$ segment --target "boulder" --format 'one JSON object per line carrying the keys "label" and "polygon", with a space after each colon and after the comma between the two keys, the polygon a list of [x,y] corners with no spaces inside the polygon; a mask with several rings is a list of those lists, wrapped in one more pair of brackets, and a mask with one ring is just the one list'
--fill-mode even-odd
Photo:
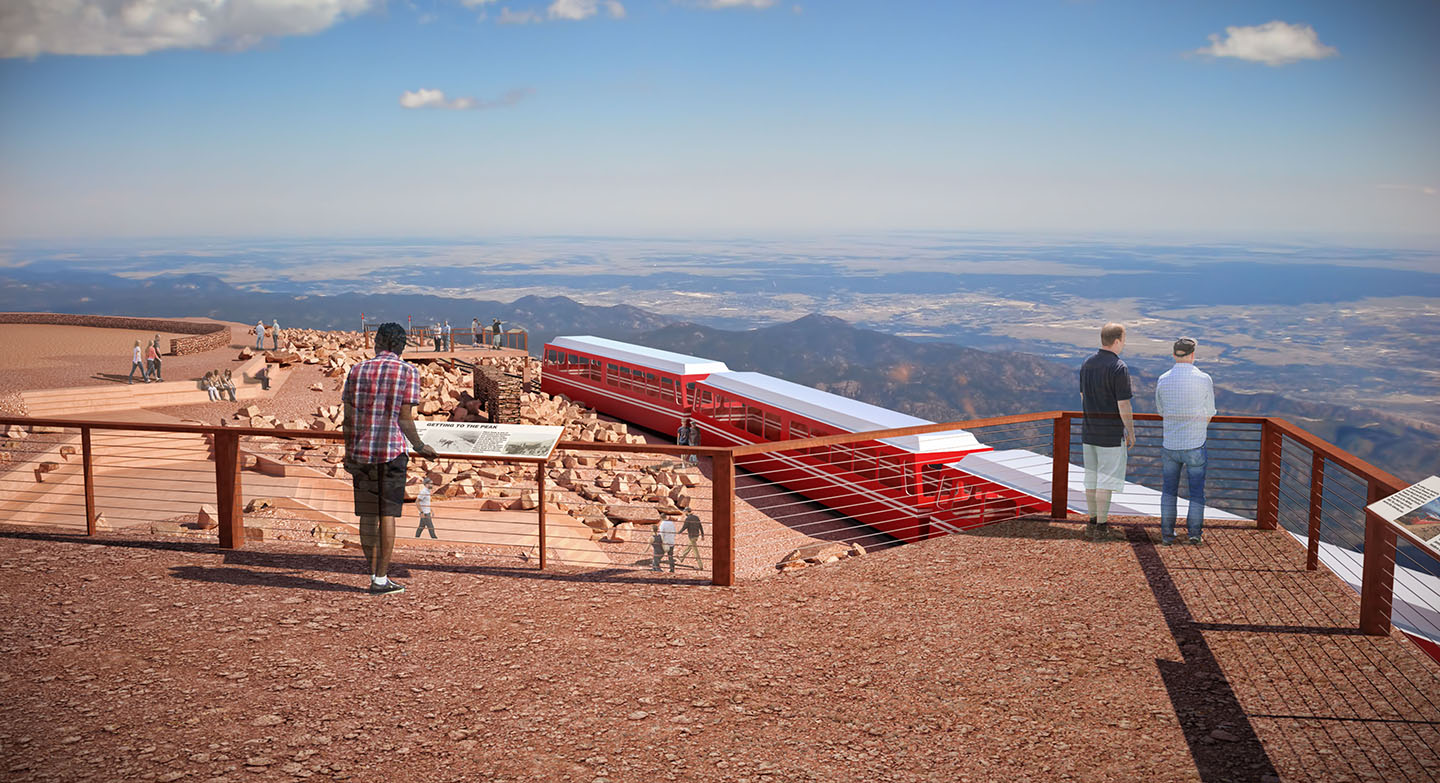
{"label": "boulder", "polygon": [[254,405],[248,405],[241,408],[235,413],[235,417],[238,418],[250,419],[260,415],[260,409]]}
{"label": "boulder", "polygon": [[268,508],[273,508],[274,506],[272,499],[263,497],[258,497],[250,500],[243,509],[247,513],[253,513]]}
{"label": "boulder", "polygon": [[197,528],[201,530],[209,530],[217,528],[219,524],[218,511],[212,504],[203,504],[200,506],[197,523]]}

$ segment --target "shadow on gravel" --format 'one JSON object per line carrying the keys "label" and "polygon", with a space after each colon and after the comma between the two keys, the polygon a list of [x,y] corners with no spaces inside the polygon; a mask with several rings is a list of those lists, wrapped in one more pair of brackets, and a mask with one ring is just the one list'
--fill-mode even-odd
{"label": "shadow on gravel", "polygon": [[[358,579],[365,576],[366,567],[360,554],[346,555],[323,553],[262,551],[253,549],[222,550],[212,541],[141,539],[30,531],[0,530],[0,538],[24,541],[40,541],[163,552],[221,555],[226,566],[342,574]],[[617,567],[588,570],[564,570],[553,566],[542,572],[534,565],[513,566],[454,563],[412,562],[394,561],[390,573],[398,579],[408,579],[418,572],[463,575],[467,574],[543,580],[571,583],[651,584],[672,585],[708,585],[712,580],[697,570],[692,577]],[[332,584],[321,580],[309,580],[318,586]],[[257,571],[257,579],[274,575]],[[261,580],[242,584],[274,584]],[[349,589],[341,585],[334,589]]]}
{"label": "shadow on gravel", "polygon": [[291,589],[303,589],[332,592],[364,592],[364,583],[358,580],[350,584],[341,584],[308,578],[289,573],[264,572],[231,567],[175,566],[170,569],[172,577],[180,579],[252,587],[269,587]]}
{"label": "shadow on gravel", "polygon": [[1235,780],[1279,779],[1275,768],[1202,632],[1203,626],[1196,622],[1146,531],[1131,527],[1127,532],[1128,540],[1172,636],[1184,660],[1179,662],[1156,658],[1156,663],[1201,779],[1207,783]]}
{"label": "shadow on gravel", "polygon": [[1082,539],[1084,530],[1084,520],[1053,520],[1046,517],[1031,517],[1021,517],[967,530],[960,535],[990,538],[1011,539],[1032,539],[1039,540]]}

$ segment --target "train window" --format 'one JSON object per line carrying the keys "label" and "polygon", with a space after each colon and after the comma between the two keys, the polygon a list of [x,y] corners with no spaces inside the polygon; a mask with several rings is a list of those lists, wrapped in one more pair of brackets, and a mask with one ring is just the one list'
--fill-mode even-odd
{"label": "train window", "polygon": [[[709,389],[705,389],[700,392],[699,404],[701,409],[708,411],[714,407],[714,397]],[[688,384],[693,395],[693,390],[694,384]]]}
{"label": "train window", "polygon": [[553,350],[549,350],[546,355],[547,357],[547,362],[552,364],[558,361],[559,352]]}
{"label": "train window", "polygon": [[764,416],[764,426],[763,437],[769,441],[778,441],[782,439],[781,421],[778,414],[766,413]]}
{"label": "train window", "polygon": [[856,448],[856,461],[853,470],[862,477],[870,479],[875,479],[877,475],[877,460],[873,447]]}
{"label": "train window", "polygon": [[597,359],[590,359],[588,365],[588,373],[590,378],[597,382],[601,381],[603,375],[601,367],[601,362]]}
{"label": "train window", "polygon": [[677,393],[675,381],[669,377],[661,376],[661,395],[665,400],[673,399],[677,404],[681,402],[679,395]]}
{"label": "train window", "polygon": [[619,386],[619,370],[618,366],[612,363],[606,363],[606,374],[605,381],[607,385],[614,386]]}
{"label": "train window", "polygon": [[934,496],[939,493],[944,475],[944,465],[939,463],[931,463],[923,466],[921,472],[921,494]]}
{"label": "train window", "polygon": [[659,381],[656,375],[652,373],[645,373],[645,391],[648,396],[654,397],[658,397],[660,393],[660,386]]}
{"label": "train window", "polygon": [[763,413],[759,408],[752,406],[746,406],[745,411],[745,429],[752,434],[763,437]]}
{"label": "train window", "polygon": [[[789,427],[789,438],[792,440],[802,440],[811,437],[809,429],[803,422],[791,420]],[[797,449],[799,454],[809,454],[812,450],[808,448]]]}
{"label": "train window", "polygon": [[905,464],[892,457],[881,459],[878,466],[879,478],[882,484],[902,490],[905,488]]}
{"label": "train window", "polygon": [[574,354],[568,354],[567,364],[572,367],[577,366],[582,362],[579,356]]}

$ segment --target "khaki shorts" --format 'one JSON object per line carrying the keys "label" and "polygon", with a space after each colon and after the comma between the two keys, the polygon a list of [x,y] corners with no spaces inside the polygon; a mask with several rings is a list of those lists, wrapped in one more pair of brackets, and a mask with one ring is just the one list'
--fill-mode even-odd
{"label": "khaki shorts", "polygon": [[1126,446],[1105,447],[1083,444],[1084,475],[1084,489],[1089,490],[1102,490],[1121,491],[1124,486],[1128,455]]}

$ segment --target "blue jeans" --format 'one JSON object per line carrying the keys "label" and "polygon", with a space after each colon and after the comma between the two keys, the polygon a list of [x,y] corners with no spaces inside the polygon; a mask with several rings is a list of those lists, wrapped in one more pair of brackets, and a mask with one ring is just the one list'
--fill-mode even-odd
{"label": "blue jeans", "polygon": [[1163,480],[1161,506],[1161,523],[1162,539],[1167,542],[1173,540],[1175,523],[1177,515],[1177,494],[1182,467],[1187,472],[1189,492],[1188,500],[1187,531],[1191,539],[1201,538],[1205,498],[1204,488],[1207,462],[1207,450],[1203,445],[1194,449],[1174,450],[1162,448]]}

